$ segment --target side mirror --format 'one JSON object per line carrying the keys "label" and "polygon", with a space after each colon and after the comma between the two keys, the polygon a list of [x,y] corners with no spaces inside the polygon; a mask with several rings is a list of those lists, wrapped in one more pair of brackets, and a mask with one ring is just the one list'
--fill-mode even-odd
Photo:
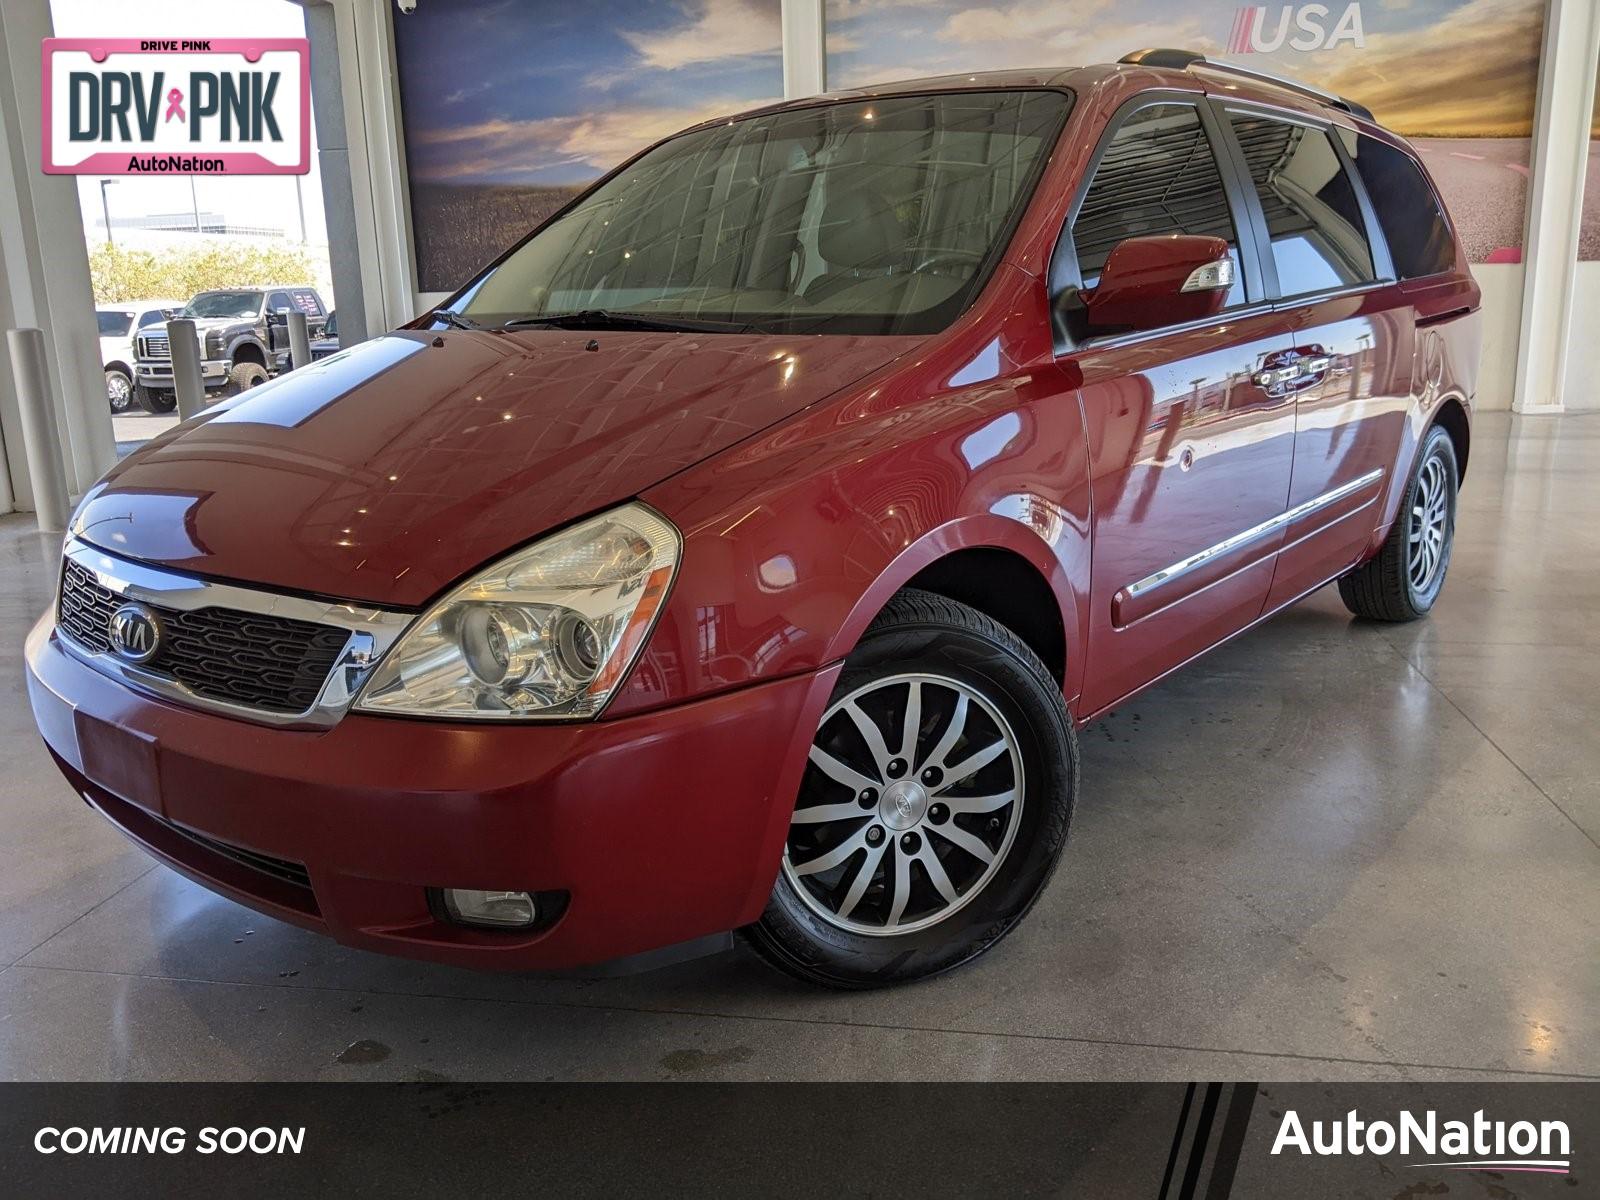
{"label": "side mirror", "polygon": [[1129,238],[1117,244],[1107,258],[1096,286],[1082,293],[1088,329],[1095,333],[1142,331],[1214,315],[1222,310],[1236,274],[1226,241],[1219,237],[1175,234]]}
{"label": "side mirror", "polygon": [[281,326],[286,326],[289,310],[283,308],[268,311],[266,319],[268,325]]}

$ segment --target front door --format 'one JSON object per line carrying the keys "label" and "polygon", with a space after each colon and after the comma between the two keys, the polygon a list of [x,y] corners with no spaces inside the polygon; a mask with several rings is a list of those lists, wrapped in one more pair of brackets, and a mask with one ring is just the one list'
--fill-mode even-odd
{"label": "front door", "polygon": [[1104,338],[1089,337],[1065,351],[1061,364],[1081,378],[1079,393],[1089,445],[1093,516],[1090,634],[1082,712],[1102,709],[1256,620],[1266,603],[1289,489],[1294,449],[1295,345],[1267,301],[1252,254],[1241,254],[1235,205],[1217,163],[1217,125],[1197,101],[1173,97],[1120,113],[1072,219],[1070,236],[1079,286],[1092,287],[1111,248],[1125,238],[1170,232],[1224,237],[1239,269],[1226,308],[1217,317],[1175,328]]}
{"label": "front door", "polygon": [[267,326],[274,367],[287,365],[290,349],[290,336],[285,315],[292,307],[288,294],[279,291],[270,293],[266,302]]}

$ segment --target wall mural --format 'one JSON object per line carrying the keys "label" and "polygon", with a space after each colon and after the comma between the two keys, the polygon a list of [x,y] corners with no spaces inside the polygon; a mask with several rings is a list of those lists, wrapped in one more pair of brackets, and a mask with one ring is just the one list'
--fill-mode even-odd
{"label": "wall mural", "polygon": [[[1520,261],[1526,219],[1528,165],[1544,7],[1543,0],[1332,0],[1240,6],[1232,0],[1047,0],[982,7],[971,0],[827,0],[828,76],[832,88],[969,70],[1111,62],[1131,50],[1154,45],[1192,49],[1330,89],[1370,106],[1379,120],[1414,141],[1444,194],[1473,262]],[[1600,227],[1591,221],[1588,242],[1600,241]]]}
{"label": "wall mural", "polygon": [[[699,119],[749,107],[782,95],[780,0],[592,0],[582,6],[548,0],[452,0],[393,17],[420,290],[450,291],[593,179],[646,144]],[[1131,49],[1154,45],[1190,48],[1303,79],[1364,102],[1383,122],[1415,140],[1451,207],[1473,262],[1518,261],[1526,222],[1528,159],[1544,0],[1336,0],[1239,6],[1231,0],[1025,0],[989,7],[967,0],[827,0],[828,75],[833,88],[967,70],[1112,61]],[[1590,186],[1581,256],[1600,258],[1600,187]]]}
{"label": "wall mural", "polygon": [[1600,68],[1597,68],[1596,90],[1592,115],[1591,132],[1584,190],[1578,254],[1579,260],[1593,261],[1600,260]]}
{"label": "wall mural", "polygon": [[451,291],[599,175],[654,140],[702,119],[782,97],[780,0],[586,0],[581,5],[544,0],[453,0],[420,4],[416,13],[393,17],[419,290]]}

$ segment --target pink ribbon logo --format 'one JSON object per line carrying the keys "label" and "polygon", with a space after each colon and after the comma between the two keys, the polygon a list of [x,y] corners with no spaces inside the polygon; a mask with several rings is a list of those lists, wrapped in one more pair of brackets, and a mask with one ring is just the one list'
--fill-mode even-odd
{"label": "pink ribbon logo", "polygon": [[173,87],[168,94],[168,106],[165,117],[163,122],[169,122],[175,117],[181,121],[186,120],[186,116],[182,106],[183,94],[181,90]]}

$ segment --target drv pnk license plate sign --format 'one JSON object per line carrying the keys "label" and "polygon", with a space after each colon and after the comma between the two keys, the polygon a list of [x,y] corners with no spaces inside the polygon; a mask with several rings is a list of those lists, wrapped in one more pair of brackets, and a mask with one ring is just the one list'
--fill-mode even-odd
{"label": "drv pnk license plate sign", "polygon": [[309,45],[306,39],[129,39],[53,38],[43,40],[43,171],[55,174],[128,175],[247,175],[307,173],[310,150]]}

